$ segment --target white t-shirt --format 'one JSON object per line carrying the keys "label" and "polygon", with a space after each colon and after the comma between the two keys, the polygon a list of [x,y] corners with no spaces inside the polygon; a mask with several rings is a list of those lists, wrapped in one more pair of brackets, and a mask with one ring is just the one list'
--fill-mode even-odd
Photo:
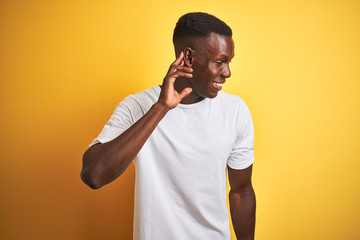
{"label": "white t-shirt", "polygon": [[[138,154],[135,160],[136,172],[135,197],[134,232],[134,240],[201,240],[205,239],[218,240],[230,239],[229,218],[226,202],[227,197],[226,186],[226,166],[236,169],[244,169],[250,166],[254,160],[253,146],[254,134],[253,125],[250,113],[246,105],[239,97],[220,91],[217,97],[210,99],[206,99],[194,104],[181,104],[167,113],[150,136]],[[161,87],[157,86],[150,89],[131,95],[119,103],[110,119],[100,134],[91,144],[110,141],[118,136],[143,116],[158,99]]]}

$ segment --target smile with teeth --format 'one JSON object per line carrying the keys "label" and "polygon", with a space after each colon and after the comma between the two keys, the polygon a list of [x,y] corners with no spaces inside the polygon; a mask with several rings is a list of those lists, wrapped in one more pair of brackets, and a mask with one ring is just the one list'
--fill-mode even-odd
{"label": "smile with teeth", "polygon": [[223,83],[212,82],[213,84],[214,85],[220,87],[222,87]]}

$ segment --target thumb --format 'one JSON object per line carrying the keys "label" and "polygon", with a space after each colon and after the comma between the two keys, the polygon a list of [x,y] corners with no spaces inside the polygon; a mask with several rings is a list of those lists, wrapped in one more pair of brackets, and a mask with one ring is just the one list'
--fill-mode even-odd
{"label": "thumb", "polygon": [[179,93],[180,100],[181,99],[182,99],[189,95],[192,91],[192,88],[188,87],[184,89]]}

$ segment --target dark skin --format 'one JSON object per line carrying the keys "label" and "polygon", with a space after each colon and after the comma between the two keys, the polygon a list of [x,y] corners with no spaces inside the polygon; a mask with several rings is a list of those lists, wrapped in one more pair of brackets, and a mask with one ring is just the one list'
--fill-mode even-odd
{"label": "dark skin", "polygon": [[180,102],[187,104],[195,103],[204,99],[205,98],[214,98],[221,89],[221,87],[215,87],[213,83],[225,83],[226,79],[230,77],[231,75],[229,64],[234,55],[234,43],[231,37],[227,37],[216,34],[211,34],[211,37],[206,39],[198,39],[191,41],[191,45],[196,47],[185,47],[184,52],[185,57],[184,62],[186,66],[193,68],[193,77],[190,81],[181,77],[175,82],[175,89],[179,91],[188,86],[194,90],[185,98]]}
{"label": "dark skin", "polygon": [[[234,55],[234,44],[232,38],[213,33],[210,37],[205,39],[192,39],[191,46],[187,45],[186,41],[179,44],[181,51],[176,50],[177,58],[170,66],[167,74],[164,79],[158,101],[150,108],[148,112],[133,125],[118,137],[109,142],[92,146],[84,154],[81,175],[82,180],[91,188],[97,189],[113,181],[125,171],[163,117],[172,109],[176,107],[180,102],[184,104],[190,104],[198,102],[206,98],[214,98],[221,89],[221,85],[231,75],[229,64]],[[246,169],[240,170],[236,170],[228,168],[229,179],[231,190],[229,194],[230,210],[233,224],[237,239],[247,240],[254,239],[255,219],[255,196],[251,181],[252,165]]]}
{"label": "dark skin", "polygon": [[255,231],[255,222],[256,200],[254,190],[252,186],[251,178],[252,172],[252,165],[246,169],[240,170],[236,170],[228,167],[228,174],[230,186],[231,188],[229,194],[230,211],[233,225],[234,229],[237,239],[246,240],[253,240]]}

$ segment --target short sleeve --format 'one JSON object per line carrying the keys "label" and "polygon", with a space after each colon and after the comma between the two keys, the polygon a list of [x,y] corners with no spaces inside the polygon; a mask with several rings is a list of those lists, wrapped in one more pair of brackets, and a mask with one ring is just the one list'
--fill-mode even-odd
{"label": "short sleeve", "polygon": [[229,158],[227,162],[228,166],[233,169],[244,169],[250,166],[254,161],[254,128],[252,118],[250,112],[248,108],[244,102],[240,106],[240,111],[238,125],[239,126],[235,143]]}
{"label": "short sleeve", "polygon": [[114,139],[125,131],[129,128],[146,113],[155,102],[158,98],[160,91],[160,86],[156,86],[150,89],[140,92],[139,92],[134,95],[130,95],[117,105],[111,117],[102,130],[97,138],[95,138],[89,146],[90,147],[98,143],[103,143],[108,142]]}
{"label": "short sleeve", "polygon": [[133,104],[131,98],[128,97],[118,104],[115,109],[112,115],[100,133],[97,138],[95,138],[89,146],[90,147],[95,144],[100,143],[104,143],[110,141],[114,139],[130,127],[134,122],[134,111],[138,112],[139,110],[136,109],[136,105]]}

